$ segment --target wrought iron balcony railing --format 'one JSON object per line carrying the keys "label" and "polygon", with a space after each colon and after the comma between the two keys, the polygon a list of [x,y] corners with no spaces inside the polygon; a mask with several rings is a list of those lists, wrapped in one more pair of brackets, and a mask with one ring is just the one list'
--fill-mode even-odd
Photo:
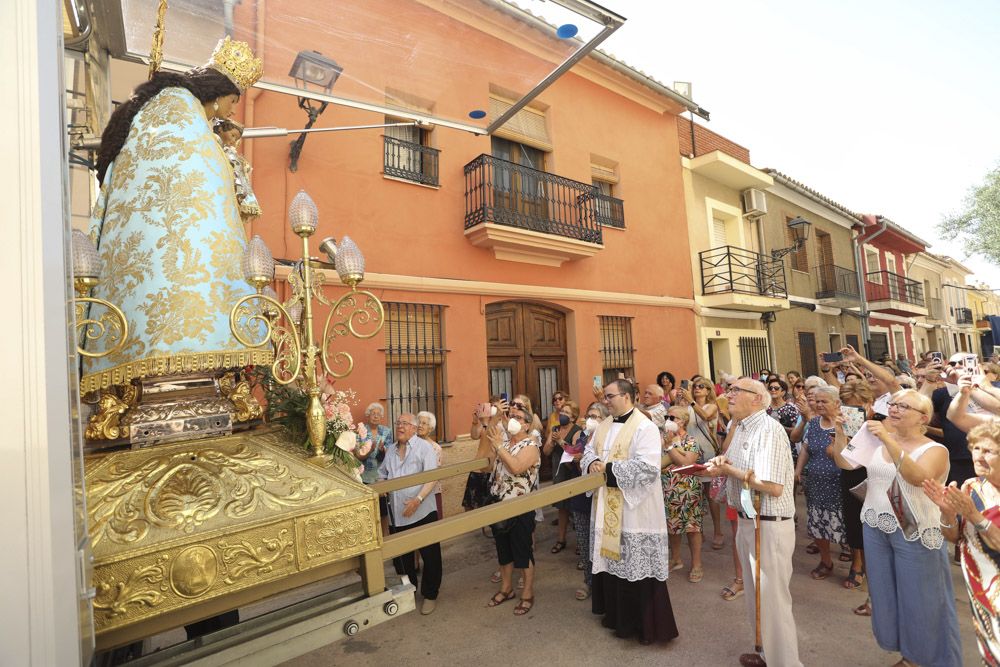
{"label": "wrought iron balcony railing", "polygon": [[737,293],[778,298],[787,298],[786,282],[783,262],[761,254],[734,246],[724,246],[699,252],[702,282],[702,295],[710,295],[728,293]]}
{"label": "wrought iron balcony railing", "polygon": [[972,324],[974,320],[973,319],[972,310],[968,308],[956,308],[955,311],[956,324]]}
{"label": "wrought iron balcony railing", "polygon": [[594,186],[484,154],[465,165],[466,189],[465,229],[469,229],[481,223],[492,223],[566,237],[596,244],[602,244],[602,228],[598,218],[596,204],[597,191]]}
{"label": "wrought iron balcony railing", "polygon": [[928,311],[928,319],[933,320],[943,320],[943,303],[941,298],[932,297],[927,299]]}
{"label": "wrought iron balcony railing", "polygon": [[866,291],[868,301],[892,300],[916,306],[924,307],[925,303],[922,284],[906,277],[889,271],[874,271],[866,274]]}
{"label": "wrought iron balcony railing", "polygon": [[623,204],[622,200],[602,193],[598,193],[595,199],[596,213],[599,224],[606,226],[624,229],[625,225],[624,217]]}
{"label": "wrought iron balcony railing", "polygon": [[405,141],[389,136],[384,136],[384,171],[386,175],[427,185],[439,186],[439,150],[419,144]]}
{"label": "wrought iron balcony railing", "polygon": [[860,300],[860,295],[856,271],[832,264],[826,264],[815,267],[817,281],[816,299],[843,298],[855,300]]}

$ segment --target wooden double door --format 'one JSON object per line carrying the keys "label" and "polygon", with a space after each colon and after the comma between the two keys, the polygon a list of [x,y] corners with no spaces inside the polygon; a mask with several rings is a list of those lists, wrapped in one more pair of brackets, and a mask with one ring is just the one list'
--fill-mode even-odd
{"label": "wooden double door", "polygon": [[[502,302],[487,305],[486,320],[489,385],[490,395],[506,394],[510,397],[521,392],[530,397],[535,413],[544,421],[551,410],[551,395],[557,390],[567,390],[568,382],[567,372],[566,323],[564,313],[546,306],[529,302]],[[548,465],[543,461],[543,474],[547,472]]]}

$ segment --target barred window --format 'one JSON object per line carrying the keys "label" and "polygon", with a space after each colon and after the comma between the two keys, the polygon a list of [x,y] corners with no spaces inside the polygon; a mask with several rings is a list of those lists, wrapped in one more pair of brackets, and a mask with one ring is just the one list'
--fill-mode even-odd
{"label": "barred window", "polygon": [[626,377],[635,377],[634,362],[634,351],[631,328],[631,318],[614,316],[600,316],[601,349],[603,376],[605,385],[618,378],[620,372]]}
{"label": "barred window", "polygon": [[437,425],[434,439],[439,442],[446,441],[446,395],[444,385],[444,370],[446,351],[444,347],[443,310],[442,305],[385,302],[385,326],[386,378],[388,414],[390,425],[401,413],[426,411],[435,414]]}

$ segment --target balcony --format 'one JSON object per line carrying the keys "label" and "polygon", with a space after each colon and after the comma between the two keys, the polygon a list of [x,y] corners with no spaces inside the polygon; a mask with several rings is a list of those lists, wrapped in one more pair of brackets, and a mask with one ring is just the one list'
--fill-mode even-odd
{"label": "balcony", "polygon": [[825,264],[815,267],[815,274],[817,281],[816,299],[823,303],[832,303],[860,302],[860,294],[856,272],[850,269],[831,264]]}
{"label": "balcony", "polygon": [[968,325],[973,324],[973,317],[972,310],[968,308],[955,308],[955,315],[956,323],[960,325]]}
{"label": "balcony", "polygon": [[612,227],[622,229],[625,227],[623,206],[623,201],[612,196],[598,193],[595,198],[596,215],[598,223],[603,227]]}
{"label": "balcony", "polygon": [[923,290],[921,283],[890,271],[874,271],[866,274],[866,293],[869,310],[904,316],[927,316],[928,312],[925,304]]}
{"label": "balcony", "polygon": [[698,299],[703,307],[724,308],[761,312],[788,308],[789,306],[783,262],[755,252],[732,246],[725,246],[699,252],[702,285],[702,296]]}
{"label": "balcony", "polygon": [[596,203],[597,191],[594,186],[483,154],[465,166],[466,196],[465,235],[473,245],[491,249],[497,259],[559,267],[563,262],[593,256],[603,248],[602,230]]}
{"label": "balcony", "polygon": [[943,321],[944,318],[943,313],[943,304],[942,299],[933,297],[927,299],[928,310],[928,314],[927,316],[928,320],[939,321]]}
{"label": "balcony", "polygon": [[439,151],[433,148],[384,135],[384,174],[391,177],[431,186],[439,186]]}

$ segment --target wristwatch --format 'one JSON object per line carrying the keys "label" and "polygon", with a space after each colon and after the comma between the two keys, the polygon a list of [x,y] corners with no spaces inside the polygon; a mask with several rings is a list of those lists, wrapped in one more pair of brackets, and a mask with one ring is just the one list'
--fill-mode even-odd
{"label": "wristwatch", "polygon": [[421,495],[418,494],[416,497],[419,503],[422,503],[424,499]]}
{"label": "wristwatch", "polygon": [[679,445],[678,443],[674,443],[667,447],[667,448],[664,453],[667,453],[672,450],[678,447]]}
{"label": "wristwatch", "polygon": [[977,532],[986,532],[989,528],[991,524],[990,518],[984,517],[982,521],[978,523],[973,524]]}

